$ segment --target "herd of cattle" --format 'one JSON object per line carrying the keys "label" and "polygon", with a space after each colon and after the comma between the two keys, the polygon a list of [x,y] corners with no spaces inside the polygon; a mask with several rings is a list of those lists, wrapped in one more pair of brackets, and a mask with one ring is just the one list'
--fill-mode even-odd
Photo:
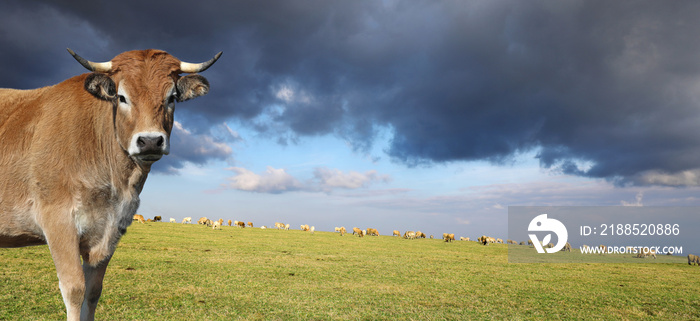
{"label": "herd of cattle", "polygon": [[[501,238],[490,237],[483,235],[473,241],[485,245],[493,243],[534,246],[531,240],[519,242],[508,239],[504,242]],[[402,237],[406,239],[428,238],[425,233],[418,231],[407,231],[402,234],[399,230],[393,230],[392,236]],[[197,224],[206,226],[216,230],[224,226],[224,219],[213,221],[205,216],[197,220]],[[380,236],[378,230],[373,228],[361,229],[353,226],[352,234],[359,237],[368,236]],[[152,219],[146,219],[141,215],[137,214],[133,216],[133,220],[141,223],[150,222],[162,222],[162,216],[156,216]],[[253,222],[235,221],[229,220],[227,222],[228,226],[233,226],[242,228],[249,227],[254,227]],[[652,257],[656,259],[656,252],[653,248],[637,254],[636,258],[641,258]],[[688,254],[688,265],[696,264],[700,266],[700,257],[692,254]],[[290,230],[290,224],[275,222],[274,228],[282,230]],[[445,242],[451,242],[456,240],[454,234],[448,233],[443,233],[442,238]],[[300,230],[310,232],[312,235],[315,231],[315,226],[300,225]],[[347,233],[346,227],[335,227],[334,231],[343,236]],[[571,252],[572,246],[567,242],[561,251]],[[192,223],[192,217],[185,217],[181,223]],[[554,243],[543,244],[543,248],[554,248]],[[460,241],[472,241],[469,237],[460,237]],[[599,245],[601,252],[605,252],[607,248],[605,245]],[[174,223],[178,222],[174,218],[170,218],[169,222]],[[589,245],[582,245],[582,249],[589,249]],[[260,229],[267,229],[267,226],[261,226]],[[434,239],[433,234],[428,237]]]}

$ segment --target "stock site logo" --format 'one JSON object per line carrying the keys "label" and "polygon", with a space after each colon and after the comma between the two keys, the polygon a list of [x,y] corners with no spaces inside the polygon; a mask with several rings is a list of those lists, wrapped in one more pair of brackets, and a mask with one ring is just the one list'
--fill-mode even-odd
{"label": "stock site logo", "polygon": [[[559,221],[555,219],[547,218],[547,214],[541,214],[533,219],[528,226],[528,232],[552,232],[557,235],[557,244],[552,248],[547,248],[546,253],[554,253],[560,251],[566,244],[568,237],[568,233],[566,227]],[[528,234],[538,253],[545,253],[545,250],[541,244],[547,244],[550,242],[552,234],[550,233],[543,238],[541,243],[536,234]]]}

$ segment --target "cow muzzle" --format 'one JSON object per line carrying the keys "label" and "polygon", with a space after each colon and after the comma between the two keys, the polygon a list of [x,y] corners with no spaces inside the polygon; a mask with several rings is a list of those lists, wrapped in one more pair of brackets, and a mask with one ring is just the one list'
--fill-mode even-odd
{"label": "cow muzzle", "polygon": [[152,163],[160,159],[164,155],[169,154],[169,139],[164,133],[156,132],[144,132],[134,135],[128,150],[130,156],[134,157],[140,161],[147,163]]}

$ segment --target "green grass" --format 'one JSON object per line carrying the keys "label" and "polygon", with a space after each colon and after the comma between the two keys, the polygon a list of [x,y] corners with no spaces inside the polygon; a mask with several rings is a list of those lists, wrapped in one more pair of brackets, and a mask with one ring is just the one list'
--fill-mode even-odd
{"label": "green grass", "polygon": [[[444,243],[440,240],[406,240],[387,236],[359,238],[351,235],[341,237],[335,233],[268,230],[226,227],[220,232],[202,226],[163,223],[133,224],[120,244],[108,269],[102,298],[96,316],[102,320],[373,320],[456,320],[487,319],[528,320],[583,319],[587,320],[636,319],[681,320],[700,319],[700,267],[679,263],[595,264],[507,264],[507,246],[502,244],[483,246],[473,242]],[[0,320],[58,320],[66,318],[54,268],[46,246],[0,250]]]}

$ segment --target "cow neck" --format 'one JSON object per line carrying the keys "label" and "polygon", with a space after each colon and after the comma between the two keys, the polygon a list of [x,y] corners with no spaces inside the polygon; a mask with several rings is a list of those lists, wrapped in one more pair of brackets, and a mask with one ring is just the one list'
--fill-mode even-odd
{"label": "cow neck", "polygon": [[116,104],[112,102],[100,101],[105,106],[99,106],[97,109],[101,111],[100,116],[95,118],[97,123],[94,127],[94,133],[104,145],[100,151],[102,159],[106,160],[106,172],[115,188],[122,191],[133,191],[138,195],[142,190],[146,179],[150,170],[150,165],[143,166],[130,157],[118,141],[116,131]]}

